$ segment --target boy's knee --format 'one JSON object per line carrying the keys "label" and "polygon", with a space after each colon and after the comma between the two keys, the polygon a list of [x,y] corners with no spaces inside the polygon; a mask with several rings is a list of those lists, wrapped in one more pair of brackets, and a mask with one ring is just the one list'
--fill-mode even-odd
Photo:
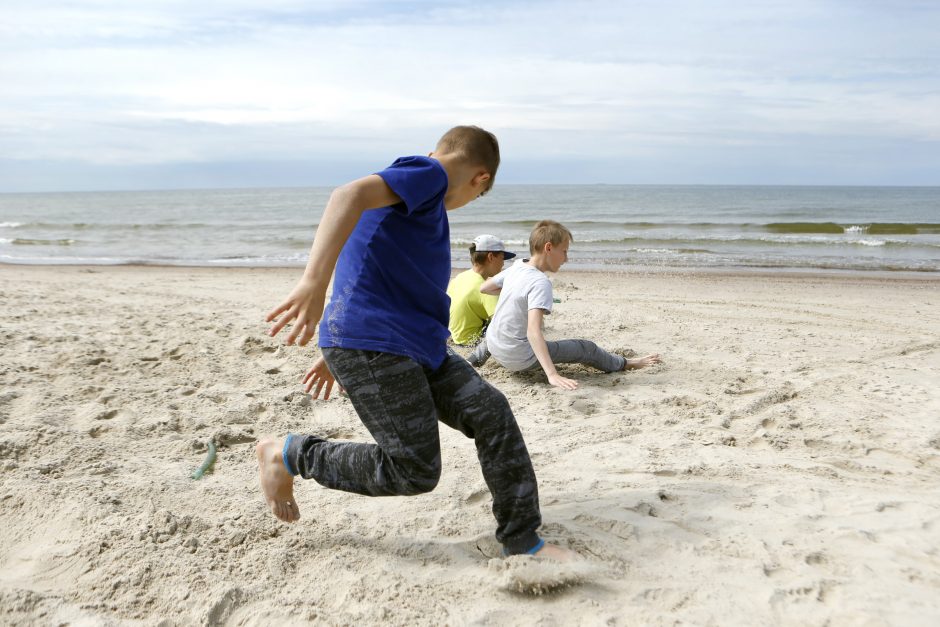
{"label": "boy's knee", "polygon": [[412,496],[427,493],[433,491],[436,487],[440,479],[441,473],[441,464],[439,460],[434,463],[419,466],[413,465],[408,468],[407,476],[402,486],[403,490],[402,495],[407,496]]}
{"label": "boy's knee", "polygon": [[586,353],[595,353],[599,351],[600,347],[594,342],[590,340],[583,340],[583,339],[579,341],[582,350]]}
{"label": "boy's knee", "polygon": [[501,392],[489,385],[490,391],[486,392],[483,403],[485,418],[480,426],[481,430],[487,432],[504,432],[507,427],[512,427],[516,424],[516,420],[507,397]]}
{"label": "boy's knee", "polygon": [[493,388],[493,394],[491,400],[489,401],[494,410],[498,410],[500,414],[508,416],[512,414],[511,408],[507,397],[500,391]]}
{"label": "boy's knee", "polygon": [[480,377],[472,386],[465,388],[463,398],[470,404],[482,409],[487,413],[502,413],[511,412],[508,400],[504,394],[497,388]]}

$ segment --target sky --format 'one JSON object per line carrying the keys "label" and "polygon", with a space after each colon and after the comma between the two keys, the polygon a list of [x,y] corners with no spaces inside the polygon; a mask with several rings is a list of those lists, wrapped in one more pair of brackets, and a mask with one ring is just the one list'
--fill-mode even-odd
{"label": "sky", "polygon": [[497,180],[506,183],[874,185],[940,185],[940,2],[905,0],[670,1],[594,0],[565,1],[173,0],[4,0],[0,34],[0,192],[334,185],[380,169],[399,155],[429,153],[442,132],[456,124],[477,124],[498,134],[503,160]]}

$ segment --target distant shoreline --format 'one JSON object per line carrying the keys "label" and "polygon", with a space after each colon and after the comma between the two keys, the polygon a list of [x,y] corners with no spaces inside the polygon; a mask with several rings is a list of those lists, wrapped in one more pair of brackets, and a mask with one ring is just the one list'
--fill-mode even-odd
{"label": "distant shoreline", "polygon": [[[799,268],[695,267],[631,266],[605,269],[566,267],[552,276],[564,280],[565,275],[591,276],[638,276],[691,277],[766,278],[792,279],[807,278],[837,281],[846,279],[879,281],[884,280],[900,281],[935,282],[940,283],[940,272],[935,271],[885,270],[855,270]],[[103,264],[65,264],[55,263],[45,264],[0,262],[0,270],[22,269],[26,270],[55,269],[89,273],[113,271],[123,272],[140,270],[202,272],[243,272],[247,273],[266,272],[278,273],[301,272],[302,266],[288,265],[272,266],[188,265],[135,263]],[[452,275],[468,268],[464,266],[453,266]]]}

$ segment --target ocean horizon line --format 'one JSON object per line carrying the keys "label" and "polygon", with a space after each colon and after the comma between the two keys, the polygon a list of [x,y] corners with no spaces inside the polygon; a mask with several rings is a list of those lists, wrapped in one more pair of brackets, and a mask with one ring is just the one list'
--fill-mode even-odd
{"label": "ocean horizon line", "polygon": [[[775,188],[798,189],[940,189],[940,183],[928,185],[894,184],[853,184],[831,183],[824,184],[812,183],[601,183],[543,183],[521,182],[503,183],[497,182],[493,189],[509,187],[535,187],[544,188],[581,187],[585,188],[596,187],[695,188]],[[332,184],[241,186],[229,186],[207,187],[203,186],[181,187],[156,187],[93,189],[77,189],[18,191],[8,191],[0,190],[0,196],[48,195],[126,193],[153,193],[284,190],[323,189],[333,189],[350,181],[342,181]]]}

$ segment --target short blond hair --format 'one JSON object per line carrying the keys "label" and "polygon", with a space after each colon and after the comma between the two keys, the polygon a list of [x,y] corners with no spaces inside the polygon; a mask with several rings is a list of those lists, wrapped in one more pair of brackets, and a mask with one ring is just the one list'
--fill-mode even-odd
{"label": "short blond hair", "polygon": [[529,240],[529,246],[530,254],[535,254],[542,251],[547,243],[557,246],[565,242],[573,242],[573,237],[571,231],[558,222],[551,220],[542,220],[536,224],[531,232]]}
{"label": "short blond hair", "polygon": [[494,134],[476,126],[457,126],[447,131],[438,141],[435,151],[444,154],[458,154],[472,165],[484,168],[491,175],[485,192],[492,188],[500,162],[500,155],[498,142]]}

